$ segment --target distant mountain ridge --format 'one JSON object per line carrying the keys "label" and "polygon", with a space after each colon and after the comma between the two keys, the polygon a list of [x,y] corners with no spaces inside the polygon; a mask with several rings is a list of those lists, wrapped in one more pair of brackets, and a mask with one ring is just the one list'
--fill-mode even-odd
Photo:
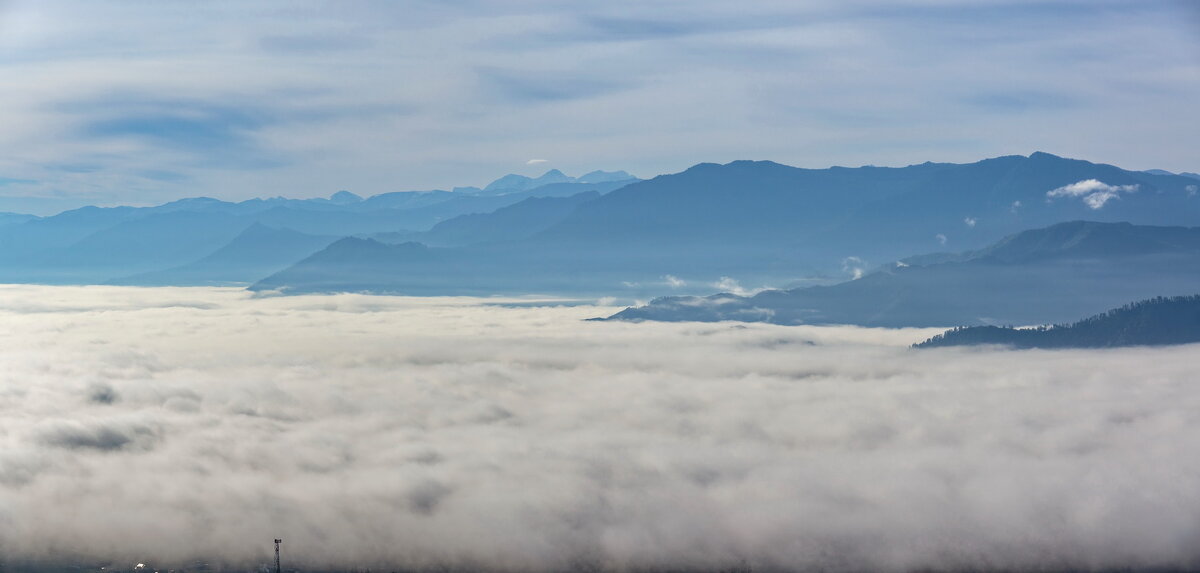
{"label": "distant mountain ridge", "polygon": [[220,249],[189,264],[159,271],[154,271],[111,280],[109,284],[150,285],[227,285],[248,284],[297,262],[313,252],[323,248],[337,239],[336,237],[304,234],[288,229],[278,229],[254,222]]}
{"label": "distant mountain ridge", "polygon": [[535,178],[514,174],[508,174],[492,182],[481,190],[488,193],[521,191],[556,183],[582,183],[586,184],[620,182],[620,181],[631,182],[638,178],[624,171],[615,171],[611,172],[598,170],[587,173],[577,178],[569,176],[556,169],[552,169]]}
{"label": "distant mountain ridge", "polygon": [[1169,171],[1158,169],[1151,169],[1149,170],[1145,170],[1145,174],[1146,173],[1157,175],[1177,175],[1191,178],[1195,179],[1200,180],[1200,173],[1189,172],[1185,172],[1173,173]]}
{"label": "distant mountain ridge", "polygon": [[[749,297],[725,293],[704,297],[662,297],[645,306],[629,308],[610,317],[615,320],[710,321],[734,320],[786,324],[851,324],[888,327],[1011,324],[1043,324],[1061,322],[1114,307],[1127,300],[1194,291],[1200,282],[1200,228],[1157,227],[1076,221],[1020,233],[982,250],[932,259],[923,263],[916,257],[836,285],[765,291]],[[1105,251],[1105,245],[1119,245],[1123,248]]]}
{"label": "distant mountain ridge", "polygon": [[915,348],[928,348],[983,345],[1002,345],[1020,349],[1035,348],[1101,348],[1131,346],[1151,346],[1196,343],[1200,341],[1200,295],[1158,297],[1129,304],[1073,323],[1044,327],[1019,329],[1010,327],[984,326],[955,328],[914,345]]}
{"label": "distant mountain ridge", "polygon": [[[540,292],[601,293],[634,297],[657,296],[671,292],[699,294],[730,277],[749,285],[829,284],[885,262],[952,247],[957,252],[981,248],[1023,230],[1083,219],[1160,226],[1200,225],[1200,199],[1188,191],[1194,181],[1182,176],[1149,174],[1037,152],[1028,156],[1005,156],[967,164],[927,163],[900,168],[852,168],[804,169],[763,161],[736,161],[725,165],[699,164],[682,172],[633,183],[582,204],[542,230],[506,245],[468,245],[442,250],[410,266],[393,256],[377,263],[394,270],[390,280],[365,266],[372,280],[359,282],[350,267],[338,266],[339,275],[317,281],[325,288],[352,291],[382,288],[388,292],[464,292],[459,266],[478,260],[470,276],[471,292],[480,287],[490,294],[509,292],[512,284]],[[313,283],[288,282],[282,273],[259,286],[293,292],[319,292]],[[302,261],[307,278],[321,274],[314,261]]]}
{"label": "distant mountain ridge", "polygon": [[412,239],[431,246],[454,246],[511,241],[527,238],[557,223],[581,205],[601,197],[601,193],[593,190],[566,197],[531,197],[489,213],[466,214],[439,223],[427,232],[414,235]]}
{"label": "distant mountain ridge", "polygon": [[[234,203],[207,197],[186,198],[153,207],[85,207],[42,218],[17,214],[0,214],[0,282],[97,283],[149,280],[193,280],[202,283],[256,280],[278,269],[271,265],[257,267],[265,274],[246,276],[252,268],[242,265],[225,273],[214,265],[217,258],[186,273],[175,272],[222,248],[255,222],[274,229],[288,229],[297,233],[289,248],[277,243],[283,264],[290,263],[322,247],[299,236],[335,237],[377,233],[418,233],[463,215],[487,213],[533,198],[566,197],[586,192],[603,194],[633,181],[600,177],[601,181],[550,183],[519,191],[491,194],[472,188],[460,188],[459,192],[436,191],[387,193],[366,198],[340,190],[327,199],[255,199]],[[525,221],[523,230],[530,233],[543,227],[536,222]],[[290,248],[310,248],[294,259]],[[206,278],[197,274],[203,268],[215,274]],[[504,230],[492,230],[494,236],[504,235]]]}
{"label": "distant mountain ridge", "polygon": [[33,220],[40,218],[34,215],[18,213],[0,212],[0,227],[24,223]]}
{"label": "distant mountain ridge", "polygon": [[[388,243],[425,242],[428,250],[379,249],[365,242],[347,242],[326,253],[316,251],[256,282],[254,289],[300,292],[351,291],[438,294],[509,294],[529,292],[638,298],[712,292],[713,286],[739,282],[750,287],[834,284],[890,261],[950,262],[1022,231],[1077,220],[1164,227],[1200,225],[1200,203],[1194,179],[1178,175],[1140,172],[1037,152],[1027,156],[1003,156],[967,164],[927,163],[896,168],[879,167],[803,169],[766,161],[737,161],[723,165],[701,163],[682,172],[642,181],[623,179],[625,172],[594,172],[576,179],[553,169],[537,177],[505,176],[482,188],[386,193],[364,198],[342,190],[325,199],[257,199],[234,204],[210,198],[190,198],[154,207],[86,208],[0,227],[0,281],[90,283],[123,280],[190,265],[221,250],[254,223],[300,234],[279,240],[300,249],[303,236],[376,238]],[[1123,237],[1107,249],[1127,247],[1131,238]],[[893,281],[919,279],[901,271]],[[952,250],[949,255],[913,255]],[[894,310],[880,316],[898,320]],[[1083,271],[1101,273],[1094,264]]]}
{"label": "distant mountain ridge", "polygon": [[960,253],[938,253],[904,258],[898,264],[914,266],[951,262],[963,262],[975,260],[1013,264],[1056,258],[1101,258],[1125,254],[1132,255],[1177,250],[1200,251],[1200,236],[1190,227],[1160,227],[1140,226],[1125,222],[1115,223],[1100,223],[1088,221],[1073,221],[1039,229],[1035,229],[1012,235],[982,249]]}

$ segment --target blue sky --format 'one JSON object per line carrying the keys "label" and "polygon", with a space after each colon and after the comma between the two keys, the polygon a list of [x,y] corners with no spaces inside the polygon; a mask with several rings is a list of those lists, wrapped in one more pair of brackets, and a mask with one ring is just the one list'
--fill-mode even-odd
{"label": "blue sky", "polygon": [[150,204],[198,194],[236,200],[258,196],[322,197],[342,188],[361,194],[482,184],[507,172],[535,174],[553,167],[574,175],[595,169],[625,169],[641,176],[678,171],[698,162],[765,158],[797,166],[902,165],[930,160],[961,162],[1038,150],[1133,168],[1199,172],[1200,3],[1157,1],[910,0],[893,2],[816,0],[555,2],[541,1],[124,2],[0,0],[0,210],[50,211],[82,204]]}

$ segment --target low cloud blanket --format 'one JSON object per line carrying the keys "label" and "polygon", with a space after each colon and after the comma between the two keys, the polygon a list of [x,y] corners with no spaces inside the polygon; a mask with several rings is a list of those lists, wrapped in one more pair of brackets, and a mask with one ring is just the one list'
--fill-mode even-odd
{"label": "low cloud blanket", "polygon": [[584,322],[613,308],[475,299],[424,299],[351,295],[256,298],[234,289],[2,286],[0,298],[0,555],[9,563],[67,561],[87,564],[182,563],[197,559],[251,567],[271,560],[272,538],[284,538],[284,559],[291,567],[436,567],[509,571],[789,569],[904,571],[915,570],[1200,567],[1200,395],[1195,384],[1196,346],[1089,351],[913,350],[906,346],[938,331],[733,324]]}

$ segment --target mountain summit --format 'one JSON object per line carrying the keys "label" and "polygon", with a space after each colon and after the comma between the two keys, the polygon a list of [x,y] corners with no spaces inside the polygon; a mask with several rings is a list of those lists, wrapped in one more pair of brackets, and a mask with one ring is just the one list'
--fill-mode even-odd
{"label": "mountain summit", "polygon": [[503,176],[484,187],[483,192],[488,193],[496,193],[522,191],[556,183],[608,183],[622,181],[633,181],[637,178],[624,171],[607,172],[603,171],[594,171],[577,178],[569,176],[557,169],[551,169],[536,178],[513,174]]}

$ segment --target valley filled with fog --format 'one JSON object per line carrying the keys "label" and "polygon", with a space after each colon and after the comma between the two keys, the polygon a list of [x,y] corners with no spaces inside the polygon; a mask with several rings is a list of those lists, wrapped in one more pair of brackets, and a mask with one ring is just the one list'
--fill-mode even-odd
{"label": "valley filled with fog", "polygon": [[0,553],[9,564],[56,560],[90,564],[179,563],[201,558],[249,567],[271,560],[272,538],[283,538],[285,558],[294,566],[486,568],[490,570],[800,568],[855,570],[1199,567],[1200,394],[1194,392],[1196,345],[1095,350],[910,349],[941,330],[714,323],[586,322],[619,308],[521,299],[419,298],[343,295],[257,297],[241,289],[0,285]]}

